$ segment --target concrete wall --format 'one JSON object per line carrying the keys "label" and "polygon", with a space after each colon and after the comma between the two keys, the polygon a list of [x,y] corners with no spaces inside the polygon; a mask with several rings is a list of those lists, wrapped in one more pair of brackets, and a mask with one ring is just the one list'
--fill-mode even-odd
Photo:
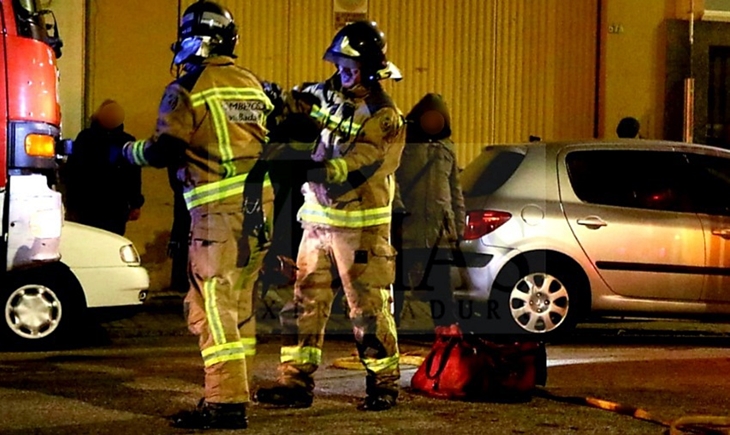
{"label": "concrete wall", "polygon": [[[531,133],[547,139],[588,138],[594,134],[597,21],[597,1],[575,0],[463,0],[448,2],[441,0],[369,0],[369,17],[378,21],[389,36],[389,57],[404,71],[405,81],[386,85],[404,112],[427,92],[441,92],[451,105],[460,164],[464,165],[476,155],[484,144],[526,141]],[[175,39],[178,2],[174,0],[88,0],[87,115],[105,98],[116,98],[128,110],[127,130],[140,138],[153,132],[157,104],[165,84],[171,80],[169,44]],[[260,76],[286,86],[327,77],[334,69],[320,59],[334,32],[333,0],[220,0],[230,8],[240,23],[241,43],[238,50],[240,63],[257,72]],[[144,192],[147,198],[141,221],[130,225],[128,235],[141,249],[155,288],[165,287],[169,266],[163,255],[171,218],[171,198],[164,170],[144,169]],[[183,9],[191,1],[183,0]]]}
{"label": "concrete wall", "polygon": [[42,2],[43,6],[53,10],[59,25],[59,31],[64,43],[63,54],[58,63],[60,72],[60,101],[62,108],[63,133],[65,137],[75,137],[83,127],[85,115],[84,108],[85,56],[85,16],[86,0],[47,0]]}

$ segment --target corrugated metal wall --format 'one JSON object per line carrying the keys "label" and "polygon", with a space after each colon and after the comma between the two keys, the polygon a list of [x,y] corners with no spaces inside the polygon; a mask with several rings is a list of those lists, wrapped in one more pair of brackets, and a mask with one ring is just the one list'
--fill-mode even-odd
{"label": "corrugated metal wall", "polygon": [[[403,71],[406,80],[386,85],[404,113],[427,92],[440,92],[449,102],[454,123],[453,130],[461,165],[472,159],[484,144],[522,142],[531,134],[547,139],[587,138],[593,136],[598,0],[369,0],[369,18],[379,22],[389,39],[389,56]],[[221,0],[232,10],[241,26],[241,43],[238,49],[241,64],[250,68],[263,78],[290,86],[302,82],[322,79],[334,70],[320,58],[333,35],[333,0]],[[183,7],[193,2],[184,0]]]}

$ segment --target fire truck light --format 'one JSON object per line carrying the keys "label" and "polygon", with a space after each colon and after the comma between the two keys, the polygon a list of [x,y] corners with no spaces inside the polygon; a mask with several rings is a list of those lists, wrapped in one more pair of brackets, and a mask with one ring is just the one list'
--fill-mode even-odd
{"label": "fire truck light", "polygon": [[28,134],[25,139],[25,150],[28,155],[34,157],[46,157],[51,158],[55,157],[55,140],[53,136],[37,134]]}

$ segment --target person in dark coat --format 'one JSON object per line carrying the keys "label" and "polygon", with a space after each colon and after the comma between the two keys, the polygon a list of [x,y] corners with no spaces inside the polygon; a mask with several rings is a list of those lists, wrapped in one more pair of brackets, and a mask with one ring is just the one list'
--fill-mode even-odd
{"label": "person in dark coat", "polygon": [[106,230],[121,235],[125,234],[127,222],[139,219],[144,199],[141,190],[141,171],[139,167],[127,164],[113,164],[109,162],[110,148],[136,139],[124,131],[124,109],[114,100],[105,100],[92,117],[90,127],[80,132],[75,141],[73,152],[63,170],[63,175],[66,185],[66,200],[67,218],[72,221]]}
{"label": "person in dark coat", "polygon": [[640,138],[640,125],[639,121],[635,118],[631,117],[626,117],[621,119],[616,129],[616,133],[619,138],[624,138],[629,139]]}
{"label": "person in dark coat", "polygon": [[407,129],[406,144],[396,176],[398,193],[394,206],[394,243],[398,249],[396,287],[394,292],[396,319],[398,319],[403,308],[405,291],[414,290],[430,302],[433,320],[436,326],[446,326],[457,322],[451,291],[450,266],[457,243],[463,236],[465,221],[465,209],[454,148],[451,139],[450,116],[445,103],[439,94],[426,94],[407,116]]}

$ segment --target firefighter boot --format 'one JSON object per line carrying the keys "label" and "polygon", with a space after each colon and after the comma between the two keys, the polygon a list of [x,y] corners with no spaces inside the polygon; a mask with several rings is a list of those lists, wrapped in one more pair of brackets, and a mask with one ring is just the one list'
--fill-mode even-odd
{"label": "firefighter boot", "polygon": [[366,377],[366,398],[358,405],[358,410],[365,411],[385,411],[395,406],[396,404],[399,391],[396,383],[397,375],[380,376],[379,377],[369,373]]}
{"label": "firefighter boot", "polygon": [[396,396],[388,392],[381,392],[383,393],[372,394],[368,394],[358,407],[358,410],[365,411],[383,411],[388,410],[396,405]]}
{"label": "firefighter boot", "polygon": [[307,408],[311,407],[313,400],[313,391],[309,388],[298,386],[292,386],[279,385],[269,388],[262,388],[258,389],[255,395],[255,399],[260,403],[283,408]]}
{"label": "firefighter boot", "polygon": [[203,430],[208,429],[246,429],[248,426],[248,420],[246,414],[246,405],[242,403],[226,404],[209,403],[202,399],[195,410],[189,411],[183,411],[171,417],[171,425],[178,428]]}

